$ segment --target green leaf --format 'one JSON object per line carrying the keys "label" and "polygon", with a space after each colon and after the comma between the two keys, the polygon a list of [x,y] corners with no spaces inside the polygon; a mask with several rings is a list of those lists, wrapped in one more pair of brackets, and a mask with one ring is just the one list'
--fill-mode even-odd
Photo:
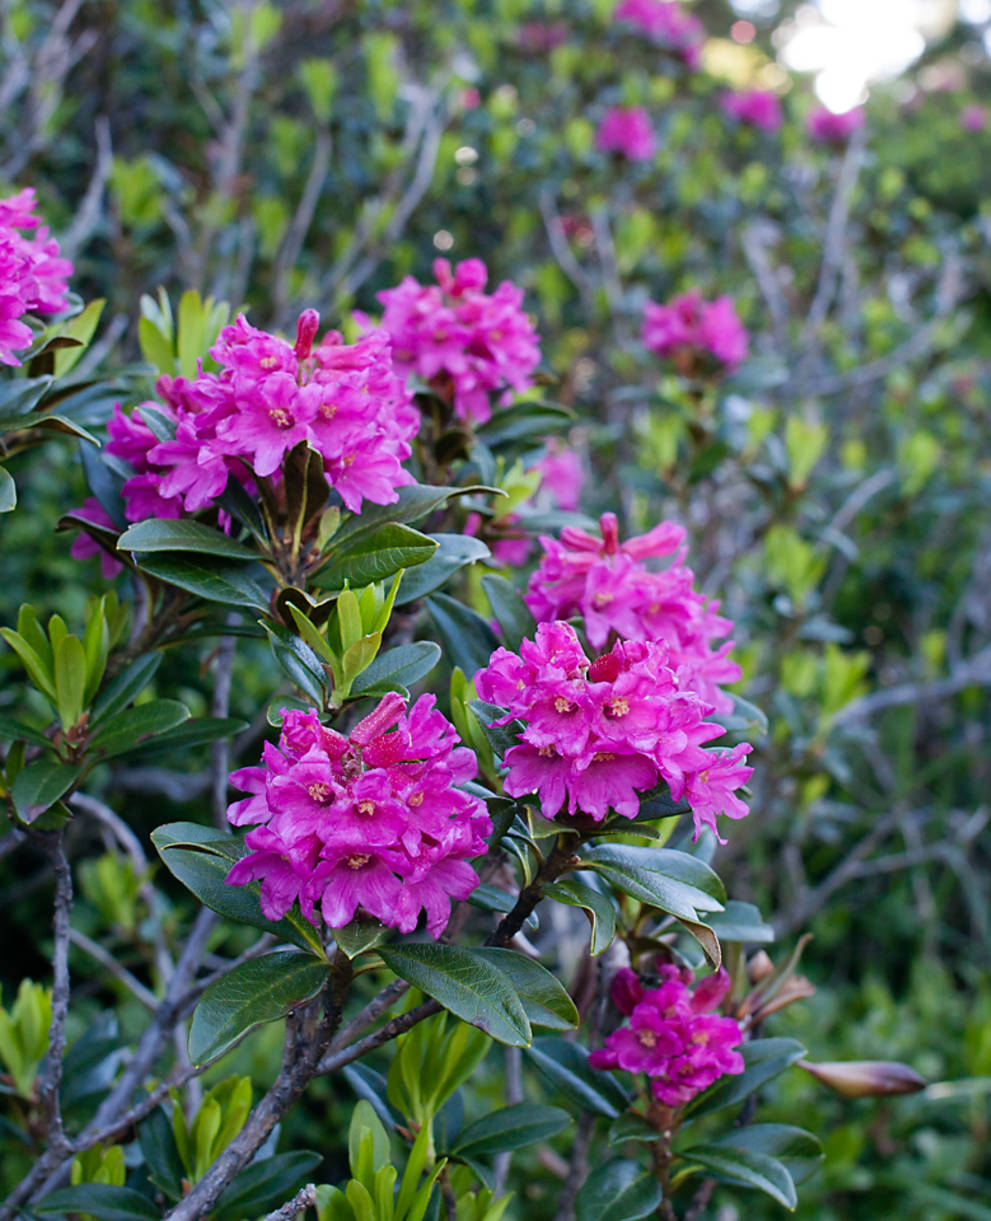
{"label": "green leaf", "polygon": [[438,592],[427,599],[427,605],[441,638],[444,650],[452,665],[461,669],[469,679],[479,670],[487,666],[492,653],[499,647],[499,642],[488,623],[475,612],[449,596]]}
{"label": "green leaf", "polygon": [[49,375],[36,378],[18,378],[7,381],[0,386],[0,432],[19,427],[17,418],[28,414],[41,401],[54,379]]}
{"label": "green leaf", "polygon": [[794,1209],[798,1201],[794,1183],[786,1167],[778,1160],[770,1155],[716,1143],[695,1146],[683,1151],[680,1156],[705,1167],[709,1177],[736,1185],[754,1188],[767,1194],[790,1210]]}
{"label": "green leaf", "polygon": [[125,708],[144,689],[154,676],[162,660],[161,653],[151,653],[140,657],[116,676],[113,680],[98,696],[91,711],[91,724],[95,724],[102,720],[113,716]]}
{"label": "green leaf", "polygon": [[717,877],[707,864],[688,854],[666,849],[656,849],[609,843],[581,849],[581,865],[594,869],[622,890],[641,901],[684,920],[698,923],[700,911],[722,910],[722,902],[715,894],[725,895]]}
{"label": "green leaf", "polygon": [[536,1039],[528,1050],[528,1057],[541,1074],[579,1108],[614,1119],[629,1106],[630,1098],[611,1074],[589,1067],[587,1049],[576,1043],[556,1037]]}
{"label": "green leaf", "polygon": [[415,484],[402,487],[398,491],[398,498],[395,503],[382,506],[365,503],[360,514],[353,514],[345,520],[331,541],[334,549],[355,538],[372,532],[385,523],[407,523],[419,520],[440,508],[448,500],[456,497],[478,493],[502,494],[499,490],[479,485],[464,487],[435,487]]}
{"label": "green leaf", "polygon": [[163,1109],[158,1108],[142,1122],[138,1132],[141,1153],[152,1184],[170,1198],[177,1201],[182,1195],[182,1180],[185,1176],[185,1170],[180,1157],[171,1125]]}
{"label": "green leaf", "polygon": [[399,976],[439,1002],[442,1006],[501,1042],[517,1046],[528,1046],[531,1041],[531,1028],[522,1002],[511,979],[505,972],[478,953],[462,947],[416,943],[382,948],[379,952],[388,967]]}
{"label": "green leaf", "polygon": [[50,758],[40,758],[30,763],[19,772],[11,787],[11,797],[18,815],[26,823],[32,822],[53,805],[64,795],[80,775],[79,769],[72,764],[62,763]]}
{"label": "green leaf", "polygon": [[513,651],[517,651],[523,638],[533,638],[536,631],[536,622],[521,594],[513,584],[504,577],[489,573],[482,577],[482,586],[488,598],[493,613],[501,628],[506,645]]}
{"label": "green leaf", "polygon": [[248,561],[257,560],[257,555],[242,543],[235,540],[218,530],[197,521],[185,519],[171,520],[148,519],[130,526],[118,539],[118,549],[134,552],[148,553],[177,551],[193,554],[207,554],[235,560]]}
{"label": "green leaf", "polygon": [[85,652],[82,642],[78,637],[66,634],[55,647],[54,676],[56,695],[56,708],[63,730],[68,730],[78,722],[83,712],[87,672]]}
{"label": "green leaf", "polygon": [[143,759],[155,757],[181,750],[186,751],[232,735],[247,728],[247,723],[238,718],[203,717],[191,719],[142,743],[134,749],[139,750]]}
{"label": "green leaf", "polygon": [[17,499],[16,485],[12,477],[4,467],[0,466],[0,513],[12,511],[16,507]]}
{"label": "green leaf", "polygon": [[579,1193],[576,1202],[576,1221],[635,1221],[655,1214],[661,1203],[662,1195],[661,1187],[654,1178],[644,1173],[640,1163],[631,1160],[617,1159],[597,1168],[589,1175]]}
{"label": "green leaf", "polygon": [[475,956],[484,958],[509,977],[518,994],[531,1025],[557,1030],[571,1030],[578,1026],[580,1018],[571,996],[557,978],[538,962],[513,950],[487,947],[473,951]]}
{"label": "green leaf", "polygon": [[328,682],[328,675],[319,657],[305,640],[281,625],[263,620],[262,624],[268,636],[272,652],[281,669],[300,690],[306,693],[317,706],[323,708]]}
{"label": "green leaf", "polygon": [[239,964],[206,988],[193,1014],[189,1037],[189,1053],[193,1064],[202,1064],[224,1053],[248,1031],[259,1025],[277,1020],[294,1008],[316,996],[328,979],[328,967],[308,954],[291,951],[277,951]]}
{"label": "green leaf", "polygon": [[164,733],[188,720],[190,716],[189,710],[179,701],[168,699],[155,699],[134,707],[125,709],[103,723],[99,730],[89,742],[89,748],[97,751],[105,757],[112,757],[137,748],[148,738]]}
{"label": "green leaf", "polygon": [[813,1175],[823,1159],[822,1147],[818,1139],[810,1133],[792,1125],[765,1123],[735,1128],[714,1143],[764,1154],[780,1159],[797,1185]]}
{"label": "green leaf", "polygon": [[519,1103],[489,1114],[462,1130],[450,1152],[461,1157],[477,1158],[519,1148],[549,1139],[562,1131],[573,1122],[569,1113],[561,1109],[548,1106],[537,1106],[530,1103]]}
{"label": "green leaf", "polygon": [[264,1158],[242,1170],[220,1198],[211,1215],[215,1221],[242,1221],[246,1217],[258,1216],[292,1198],[304,1184],[321,1161],[320,1154],[310,1151],[300,1150]]}
{"label": "green leaf", "polygon": [[[34,643],[27,640],[22,632],[17,632],[3,626],[0,630],[0,635],[16,653],[27,671],[32,683],[54,704],[56,699],[51,660],[34,647]],[[51,650],[46,641],[46,649]]]}
{"label": "green leaf", "polygon": [[379,945],[389,931],[379,921],[365,921],[357,920],[342,928],[334,930],[334,937],[338,946],[349,959],[353,959],[362,953]]}
{"label": "green leaf", "polygon": [[726,903],[724,911],[712,914],[706,920],[721,941],[767,943],[775,941],[775,934],[773,928],[764,922],[757,907],[752,904],[735,900],[731,900]]}
{"label": "green leaf", "polygon": [[740,1048],[746,1067],[742,1074],[724,1077],[685,1106],[685,1115],[696,1118],[738,1103],[807,1054],[805,1049],[796,1039],[777,1037],[750,1041]]}
{"label": "green leaf", "polygon": [[722,964],[722,950],[717,936],[709,924],[699,920],[689,920],[683,917],[678,917],[679,922],[684,929],[691,935],[701,948],[706,960],[713,970],[719,970]]}
{"label": "green leaf", "polygon": [[571,906],[584,909],[591,925],[591,952],[593,956],[603,953],[612,943],[615,937],[618,910],[615,900],[610,896],[603,894],[588,883],[572,878],[564,878],[554,883],[545,885],[544,892],[547,896]]}
{"label": "green leaf", "polygon": [[440,646],[431,641],[422,641],[396,647],[380,655],[363,671],[357,676],[352,687],[352,696],[383,693],[396,690],[403,691],[425,676],[435,667],[441,656]]}
{"label": "green leaf", "polygon": [[40,732],[14,718],[0,715],[0,737],[15,740],[23,740],[50,750],[53,743]]}
{"label": "green leaf", "polygon": [[312,584],[321,589],[341,589],[347,584],[357,589],[391,577],[402,569],[409,569],[427,561],[439,549],[436,541],[405,525],[388,522],[369,534],[364,534],[352,540],[345,546],[331,551],[329,562],[314,574]]}
{"label": "green leaf", "polygon": [[610,1125],[608,1133],[608,1144],[612,1146],[622,1144],[627,1141],[634,1141],[642,1143],[652,1143],[657,1141],[659,1137],[658,1129],[647,1121],[641,1116],[632,1112],[622,1114]]}
{"label": "green leaf", "polygon": [[95,299],[80,313],[63,325],[60,334],[64,337],[77,340],[79,346],[57,351],[54,357],[54,372],[56,379],[63,377],[74,368],[85,352],[95,332],[105,305],[105,299]]}
{"label": "green leaf", "polygon": [[271,922],[261,913],[258,882],[242,886],[227,884],[225,879],[233,862],[241,858],[247,850],[241,840],[232,836],[223,836],[215,829],[188,823],[177,823],[158,828],[152,832],[151,839],[169,871],[210,909],[227,919],[272,933],[280,939],[317,953],[322,952],[317,931],[300,916],[288,915],[278,922]]}
{"label": "green leaf", "polygon": [[478,429],[478,434],[489,448],[510,442],[523,440],[537,436],[559,435],[574,419],[574,414],[567,408],[543,401],[517,403],[495,412],[489,420]]}
{"label": "green leaf", "polygon": [[52,1192],[30,1207],[32,1212],[42,1214],[52,1213],[73,1214],[84,1213],[103,1221],[159,1221],[162,1212],[147,1196],[127,1187],[95,1183],[86,1183]]}
{"label": "green leaf", "polygon": [[479,539],[467,535],[442,533],[430,535],[438,545],[437,551],[424,563],[404,573],[396,599],[396,605],[407,604],[441,587],[455,573],[467,565],[488,558],[491,554],[487,545]]}
{"label": "green leaf", "polygon": [[250,608],[267,614],[269,608],[269,595],[266,588],[269,578],[260,565],[248,566],[232,560],[209,562],[188,553],[143,555],[137,563],[141,570],[158,579],[206,600],[232,606]]}

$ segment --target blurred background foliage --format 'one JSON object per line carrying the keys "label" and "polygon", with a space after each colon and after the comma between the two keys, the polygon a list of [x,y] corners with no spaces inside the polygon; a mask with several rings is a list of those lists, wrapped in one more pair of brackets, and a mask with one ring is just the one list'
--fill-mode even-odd
{"label": "blurred background foliage", "polygon": [[[809,143],[803,123],[814,99],[808,79],[785,72],[774,58],[802,4],[699,0],[692,7],[710,34],[697,74],[609,20],[613,0],[335,0],[229,4],[190,0],[8,0],[1,17],[0,185],[30,186],[76,267],[75,290],[108,301],[90,367],[129,367],[131,402],[152,391],[136,340],[140,294],[194,288],[245,310],[255,325],[289,328],[302,306],[317,306],[327,326],[347,326],[351,310],[379,311],[375,293],[442,257],[482,257],[493,279],[523,285],[543,339],[546,396],[574,407],[579,420],[566,440],[583,454],[590,514],[621,504],[630,531],[674,515],[687,525],[702,586],[724,598],[747,676],[739,689],[769,714],[771,729],[758,750],[753,812],[718,858],[736,897],[758,901],[789,950],[802,930],[813,933],[802,967],[820,991],[774,1027],[804,1040],[817,1059],[903,1059],[938,1084],[907,1101],[836,1100],[799,1073],[782,1079],[772,1097],[779,1120],[815,1130],[827,1148],[826,1168],[804,1187],[798,1215],[810,1218],[990,1218],[991,1018],[988,816],[991,583],[991,118],[971,131],[961,115],[989,98],[988,29],[979,5],[940,5],[924,54],[896,80],[871,88],[865,136],[838,148]],[[77,622],[99,575],[69,558],[69,536],[36,530],[82,501],[83,481],[75,448],[57,441],[14,461],[23,507],[2,520],[1,622],[12,623],[23,599]],[[642,305],[693,288],[732,295],[752,335],[751,359],[725,381],[694,382],[673,375],[640,345]],[[208,807],[202,753],[105,770],[101,786],[139,832]],[[94,928],[111,927],[122,962],[143,935],[134,879],[105,856],[79,882]],[[643,104],[659,136],[657,157],[635,165],[597,152],[593,131],[606,106]],[[250,752],[277,680],[265,649],[242,642],[231,711],[254,724],[241,745]],[[718,100],[730,83],[778,89],[788,118],[780,133],[760,133],[728,121]],[[156,683],[198,712],[209,711],[208,647],[168,656]],[[342,1125],[351,1104],[321,1084],[294,1118],[290,1144],[325,1150],[327,1124]],[[41,858],[33,875],[4,865],[4,923],[28,928],[48,901]],[[241,1072],[263,1088],[278,1059],[278,1034],[269,1027],[224,1061],[216,1080]],[[1,975],[8,1008],[23,977],[46,979],[46,946],[7,937]],[[558,1188],[553,1165],[532,1162],[514,1216],[551,1217]],[[76,1036],[107,1007],[126,1028],[131,1002],[95,989],[73,1014]],[[750,1216],[774,1215],[764,1197],[746,1200]],[[0,1178],[24,1169],[12,1149]],[[493,1058],[482,1091],[500,1089]],[[179,894],[170,921],[188,918]]]}

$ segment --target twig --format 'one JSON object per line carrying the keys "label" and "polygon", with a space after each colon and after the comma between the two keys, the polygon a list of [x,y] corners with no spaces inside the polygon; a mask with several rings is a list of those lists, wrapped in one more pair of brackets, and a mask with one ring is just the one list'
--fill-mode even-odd
{"label": "twig", "polygon": [[159,1002],[157,997],[111,954],[79,930],[70,929],[70,942],[81,949],[107,970],[145,1006],[152,1011],[157,1009]]}
{"label": "twig", "polygon": [[[223,718],[229,715],[232,673],[236,650],[236,636],[224,636],[220,640],[216,656],[211,713],[214,717]],[[211,788],[212,798],[212,812],[215,825],[222,829],[228,828],[226,819],[228,776],[230,769],[230,744],[224,736],[212,744]]]}
{"label": "twig", "polygon": [[262,1221],[293,1221],[307,1209],[316,1205],[317,1195],[317,1190],[314,1184],[307,1184],[298,1192],[296,1196],[281,1207],[266,1216]]}
{"label": "twig", "polygon": [[49,1036],[48,1071],[41,1092],[41,1098],[46,1114],[49,1140],[56,1145],[63,1144],[64,1138],[59,1093],[61,1082],[66,1041],[66,1022],[70,997],[70,985],[68,961],[70,934],[70,918],[73,895],[71,871],[64,849],[62,832],[58,832],[48,846],[55,876],[52,1014]]}
{"label": "twig", "polygon": [[101,221],[104,191],[112,169],[113,159],[110,124],[107,116],[100,116],[95,122],[96,164],[85,194],[77,207],[72,224],[60,243],[62,255],[71,259],[79,249],[91,236]]}
{"label": "twig", "polygon": [[325,183],[329,167],[332,144],[329,132],[321,130],[316,137],[311,168],[295,213],[288,227],[274,259],[272,275],[273,295],[277,317],[281,326],[288,326],[289,320],[284,316],[289,295],[291,272],[297,262]]}
{"label": "twig", "polygon": [[991,684],[991,645],[955,668],[953,673],[942,679],[921,683],[906,683],[884,690],[871,693],[853,701],[837,713],[832,720],[832,727],[854,723],[868,718],[888,708],[910,704],[926,705],[932,701],[954,694],[971,686]]}
{"label": "twig", "polygon": [[558,1208],[554,1216],[554,1221],[574,1221],[576,1200],[579,1192],[588,1174],[589,1166],[589,1154],[595,1119],[591,1113],[583,1111],[579,1117],[576,1134],[572,1146],[570,1169],[559,1199]]}
{"label": "twig", "polygon": [[552,196],[548,190],[544,189],[538,194],[538,205],[546,230],[551,251],[561,269],[574,285],[585,303],[589,304],[593,290],[591,278],[577,260],[568,243],[561,218],[556,209]]}

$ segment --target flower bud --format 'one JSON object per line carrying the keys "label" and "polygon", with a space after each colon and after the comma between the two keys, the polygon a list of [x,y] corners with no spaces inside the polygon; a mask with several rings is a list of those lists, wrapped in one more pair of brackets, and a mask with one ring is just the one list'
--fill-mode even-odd
{"label": "flower bud", "polygon": [[752,956],[747,965],[748,978],[751,984],[759,983],[774,971],[774,965],[768,954],[763,950],[759,950]]}
{"label": "flower bud", "polygon": [[857,1061],[812,1063],[800,1060],[798,1065],[838,1093],[847,1097],[862,1097],[896,1095],[917,1092],[925,1088],[928,1083],[910,1067],[900,1062],[886,1061]]}
{"label": "flower bud", "polygon": [[315,336],[319,327],[319,315],[317,311],[311,308],[303,311],[298,320],[297,327],[297,336],[294,351],[297,358],[301,360],[306,359],[310,354]]}

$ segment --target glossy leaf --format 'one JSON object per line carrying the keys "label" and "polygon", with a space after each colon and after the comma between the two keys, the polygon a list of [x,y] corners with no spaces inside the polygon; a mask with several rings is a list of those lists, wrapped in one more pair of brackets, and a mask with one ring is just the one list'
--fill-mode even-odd
{"label": "glossy leaf", "polygon": [[610,896],[603,894],[588,883],[575,878],[563,878],[544,887],[545,894],[554,899],[567,905],[584,909],[591,925],[591,952],[593,956],[603,953],[612,943],[615,937],[618,910],[615,900]]}
{"label": "glossy leaf", "polygon": [[363,671],[357,676],[352,687],[352,695],[384,693],[391,690],[403,691],[427,675],[435,667],[441,656],[440,646],[431,641],[419,641],[391,649],[381,654]]}
{"label": "glossy leaf", "polygon": [[746,1067],[742,1074],[723,1077],[686,1106],[685,1113],[693,1119],[739,1102],[774,1078],[806,1054],[805,1048],[796,1039],[776,1037],[747,1042],[740,1048]]}
{"label": "glossy leaf", "polygon": [[556,1030],[570,1030],[579,1026],[579,1014],[571,997],[558,979],[538,962],[514,950],[497,948],[481,948],[473,952],[476,957],[481,957],[493,964],[510,979],[519,996],[531,1025]]}
{"label": "glossy leaf", "polygon": [[427,561],[404,573],[396,599],[396,605],[403,605],[422,597],[444,585],[450,577],[464,567],[489,557],[491,553],[487,545],[479,539],[463,534],[434,534],[429,536],[438,543],[438,549]]}
{"label": "glossy leaf", "polygon": [[136,748],[147,738],[163,733],[187,721],[190,715],[185,705],[173,699],[156,699],[122,711],[104,722],[90,741],[89,747],[105,757],[111,757]]}
{"label": "glossy leaf", "polygon": [[180,750],[185,751],[230,736],[247,728],[247,723],[238,718],[203,717],[190,719],[142,743],[135,749],[140,751],[143,759],[160,756]]}
{"label": "glossy leaf", "polygon": [[149,519],[130,526],[118,539],[118,548],[127,551],[145,553],[178,551],[193,554],[206,554],[235,560],[250,561],[257,559],[256,554],[244,545],[218,530],[197,521],[186,519],[167,520]]}
{"label": "glossy leaf", "polygon": [[578,1107],[614,1119],[629,1106],[629,1097],[612,1075],[592,1068],[588,1065],[588,1052],[579,1044],[558,1037],[535,1039],[527,1054],[529,1059],[542,1075]]}
{"label": "glossy leaf", "polygon": [[451,1150],[453,1154],[470,1158],[484,1157],[549,1139],[563,1130],[572,1123],[572,1118],[566,1111],[551,1106],[537,1106],[530,1103],[519,1103],[491,1113],[462,1130]]}
{"label": "glossy leaf", "polygon": [[442,1006],[501,1042],[517,1046],[529,1046],[531,1039],[531,1028],[522,1002],[510,977],[486,957],[463,947],[416,943],[400,946],[390,946],[379,951],[387,966],[399,976],[439,1002]]}
{"label": "glossy leaf", "polygon": [[102,720],[113,716],[127,706],[144,689],[154,676],[162,660],[161,653],[150,653],[140,657],[123,670],[114,679],[98,696],[91,711],[91,724],[95,724]]}
{"label": "glossy leaf", "polygon": [[141,570],[158,579],[208,601],[266,612],[269,607],[269,596],[266,590],[267,575],[260,566],[245,564],[231,559],[208,561],[186,552],[171,554],[142,555],[139,565]]}
{"label": "glossy leaf", "polygon": [[438,592],[427,599],[427,606],[440,635],[444,651],[453,666],[458,666],[469,679],[480,669],[486,666],[492,653],[499,645],[499,641],[488,624],[478,614],[454,599]]}
{"label": "glossy leaf", "polygon": [[622,890],[643,902],[687,921],[698,922],[700,911],[720,910],[723,904],[712,892],[720,893],[722,889],[715,874],[702,862],[685,854],[663,849],[651,849],[619,844],[599,844],[581,850],[581,865],[593,868]]}
{"label": "glossy leaf", "polygon": [[709,1176],[721,1181],[760,1190],[790,1210],[794,1209],[798,1201],[794,1183],[786,1167],[777,1159],[767,1154],[729,1146],[721,1142],[690,1147],[679,1155],[688,1161],[702,1164]]}
{"label": "glossy leaf", "polygon": [[646,1174],[638,1162],[624,1159],[609,1162],[591,1172],[578,1194],[576,1205],[576,1221],[635,1221],[655,1214],[661,1203],[662,1195],[660,1186],[652,1176]]}
{"label": "glossy leaf", "polygon": [[308,954],[291,951],[277,951],[239,964],[206,988],[194,1011],[189,1036],[189,1053],[194,1064],[202,1064],[225,1052],[248,1031],[259,1025],[279,1019],[292,1009],[314,997],[328,980],[328,967]]}
{"label": "glossy leaf", "polygon": [[11,786],[11,797],[18,815],[26,823],[32,822],[53,805],[64,795],[81,774],[75,765],[60,762],[49,756],[32,761],[18,773]]}
{"label": "glossy leaf", "polygon": [[437,487],[415,484],[399,488],[397,501],[389,505],[375,505],[365,502],[361,514],[353,514],[345,520],[331,541],[331,548],[336,549],[345,543],[373,531],[385,523],[407,523],[420,520],[441,507],[450,499],[476,493],[498,493],[498,490],[479,485],[464,487]]}
{"label": "glossy leaf", "polygon": [[322,589],[340,589],[347,585],[358,588],[389,578],[401,570],[412,568],[428,561],[439,548],[436,541],[405,525],[387,522],[371,533],[359,536],[339,550],[331,550],[331,560],[314,575],[313,584]]}
{"label": "glossy leaf", "polygon": [[146,1196],[128,1187],[96,1183],[85,1183],[51,1192],[30,1207],[32,1212],[44,1215],[51,1213],[70,1214],[86,1213],[100,1221],[159,1221],[161,1210]]}
{"label": "glossy leaf", "polygon": [[507,579],[496,574],[488,573],[482,577],[482,585],[488,599],[494,615],[500,626],[505,643],[513,651],[518,650],[520,642],[525,638],[533,639],[536,631],[536,621],[517,588]]}
{"label": "glossy leaf", "polygon": [[756,943],[769,943],[775,940],[774,929],[763,920],[756,905],[731,899],[726,904],[724,910],[707,917],[707,922],[722,941]]}
{"label": "glossy leaf", "polygon": [[303,1149],[260,1159],[240,1172],[232,1184],[223,1194],[211,1214],[215,1221],[243,1221],[244,1217],[257,1215],[277,1207],[293,1197],[311,1176],[312,1172],[321,1162],[320,1154]]}

